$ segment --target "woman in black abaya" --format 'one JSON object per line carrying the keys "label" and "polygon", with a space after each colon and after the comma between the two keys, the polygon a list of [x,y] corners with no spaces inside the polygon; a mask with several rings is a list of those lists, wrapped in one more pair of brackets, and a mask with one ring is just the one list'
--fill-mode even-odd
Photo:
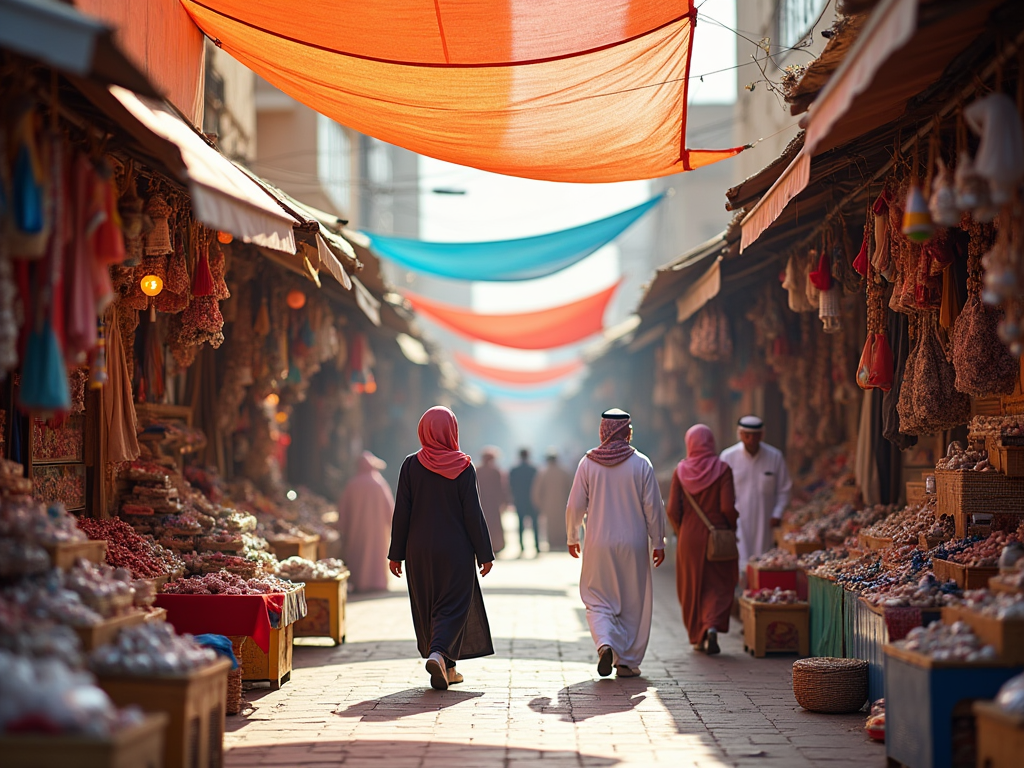
{"label": "woman in black abaya", "polygon": [[443,690],[464,679],[455,669],[456,661],[490,655],[494,652],[484,605],[474,567],[479,566],[481,577],[490,572],[494,556],[480,502],[476,474],[470,458],[459,450],[457,419],[449,409],[436,405],[424,414],[417,427],[422,450],[406,458],[401,470],[396,498],[389,558],[391,572],[401,577],[402,561],[406,562],[410,598],[417,643],[433,688]]}

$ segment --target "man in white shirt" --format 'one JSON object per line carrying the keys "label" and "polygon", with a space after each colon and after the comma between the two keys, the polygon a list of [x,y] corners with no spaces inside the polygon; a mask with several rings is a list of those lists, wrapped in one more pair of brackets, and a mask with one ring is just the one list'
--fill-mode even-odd
{"label": "man in white shirt", "polygon": [[721,459],[732,468],[736,499],[736,508],[739,514],[738,531],[739,564],[742,574],[748,560],[765,552],[773,547],[773,529],[781,523],[781,517],[790,500],[792,484],[784,458],[780,450],[762,441],[764,426],[761,418],[751,415],[739,419],[738,436],[740,441],[722,452]]}

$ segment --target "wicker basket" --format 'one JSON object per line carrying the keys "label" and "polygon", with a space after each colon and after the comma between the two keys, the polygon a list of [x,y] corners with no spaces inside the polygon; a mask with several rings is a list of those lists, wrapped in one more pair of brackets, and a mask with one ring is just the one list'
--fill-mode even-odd
{"label": "wicker basket", "polygon": [[794,695],[800,706],[807,710],[820,713],[841,714],[857,712],[862,708],[868,697],[868,662],[863,660],[823,657],[795,661],[792,668]]}
{"label": "wicker basket", "polygon": [[225,711],[227,715],[237,715],[241,711],[243,702],[242,691],[243,662],[242,657],[242,646],[246,639],[244,636],[232,640],[233,652],[238,662],[237,668],[229,671],[227,679],[227,691]]}

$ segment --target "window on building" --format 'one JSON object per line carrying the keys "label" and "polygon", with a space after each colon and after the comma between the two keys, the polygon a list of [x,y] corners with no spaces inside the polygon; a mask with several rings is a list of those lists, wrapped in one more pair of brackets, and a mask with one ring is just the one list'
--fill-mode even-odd
{"label": "window on building", "polygon": [[830,0],[780,0],[777,7],[778,23],[778,44],[784,48],[789,48],[794,46],[802,40],[810,31],[827,4]]}
{"label": "window on building", "polygon": [[317,115],[317,154],[318,176],[328,195],[340,212],[345,213],[351,211],[352,177],[352,144],[348,129],[323,115]]}

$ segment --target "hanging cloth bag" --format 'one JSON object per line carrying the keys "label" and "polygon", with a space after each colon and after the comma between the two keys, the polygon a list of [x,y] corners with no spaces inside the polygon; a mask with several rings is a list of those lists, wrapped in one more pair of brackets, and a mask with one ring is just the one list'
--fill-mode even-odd
{"label": "hanging cloth bag", "polygon": [[726,528],[722,529],[714,527],[689,491],[684,486],[683,491],[688,501],[704,524],[708,529],[709,535],[706,553],[706,561],[713,562],[738,560],[739,556],[736,533],[732,529]]}

